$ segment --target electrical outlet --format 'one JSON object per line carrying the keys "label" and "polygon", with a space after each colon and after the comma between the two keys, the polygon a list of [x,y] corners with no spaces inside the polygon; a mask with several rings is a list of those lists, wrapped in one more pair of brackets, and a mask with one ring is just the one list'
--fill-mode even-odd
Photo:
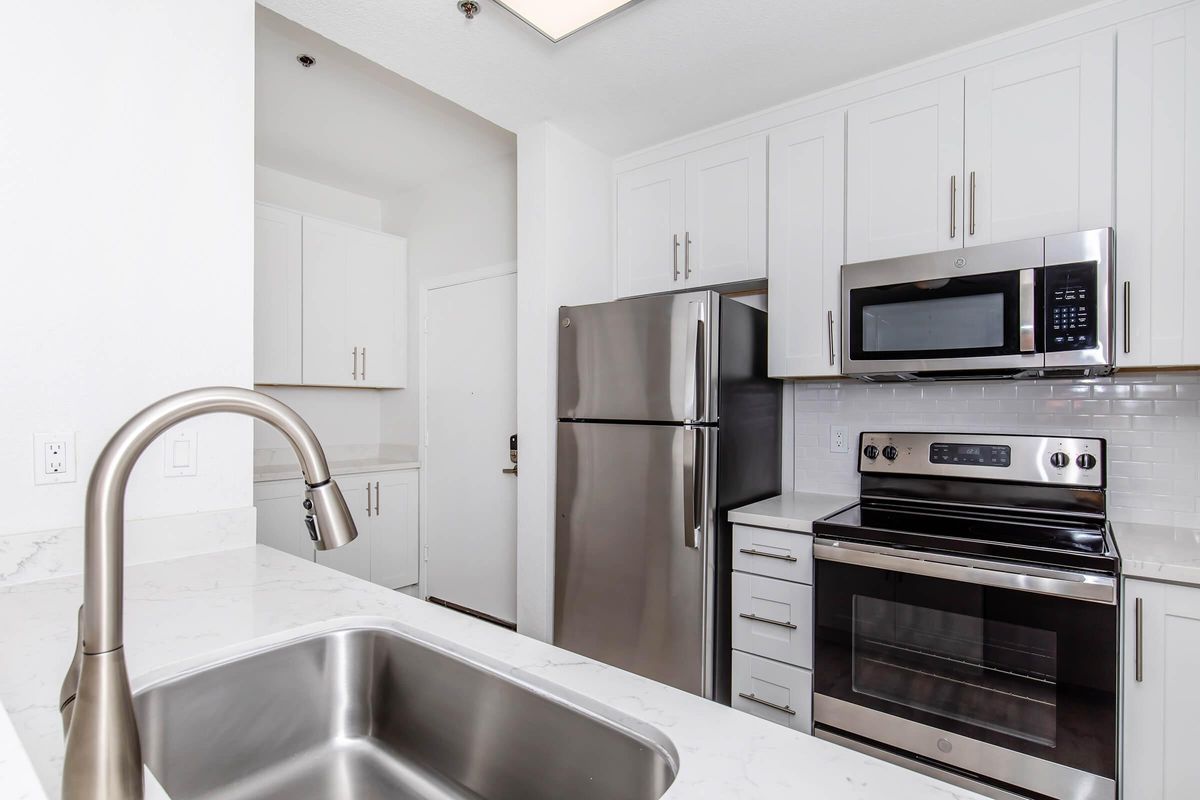
{"label": "electrical outlet", "polygon": [[830,452],[837,453],[849,453],[849,435],[847,426],[834,425],[830,427]]}
{"label": "electrical outlet", "polygon": [[75,435],[72,431],[61,433],[43,433],[34,435],[34,462],[35,466],[34,483],[38,485],[74,482],[76,478],[75,451]]}

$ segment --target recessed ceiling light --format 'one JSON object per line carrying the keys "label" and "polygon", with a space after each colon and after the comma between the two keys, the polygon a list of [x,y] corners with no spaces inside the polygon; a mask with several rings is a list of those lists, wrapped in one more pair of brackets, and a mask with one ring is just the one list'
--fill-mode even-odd
{"label": "recessed ceiling light", "polygon": [[636,0],[571,0],[567,2],[560,0],[496,0],[496,2],[537,30],[553,42],[558,42],[581,29],[640,1]]}

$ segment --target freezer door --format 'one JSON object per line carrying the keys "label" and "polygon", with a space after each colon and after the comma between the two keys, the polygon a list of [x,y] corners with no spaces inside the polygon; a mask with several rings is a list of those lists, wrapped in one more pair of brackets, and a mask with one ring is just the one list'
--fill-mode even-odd
{"label": "freezer door", "polygon": [[558,364],[558,419],[653,421],[714,421],[718,419],[716,380],[719,296],[711,292],[695,292],[676,295],[645,297],[592,305],[560,308]]}
{"label": "freezer door", "polygon": [[558,456],[554,644],[595,659],[702,696],[711,696],[713,564],[713,484],[717,439],[716,428],[568,422],[558,424]]}

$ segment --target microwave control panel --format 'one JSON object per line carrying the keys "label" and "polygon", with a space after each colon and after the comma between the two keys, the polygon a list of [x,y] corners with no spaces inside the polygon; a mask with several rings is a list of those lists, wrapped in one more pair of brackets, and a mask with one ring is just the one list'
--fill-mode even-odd
{"label": "microwave control panel", "polygon": [[1047,352],[1054,352],[1091,349],[1097,345],[1097,321],[1096,306],[1097,268],[1094,262],[1049,266],[1045,270],[1046,315],[1045,346]]}

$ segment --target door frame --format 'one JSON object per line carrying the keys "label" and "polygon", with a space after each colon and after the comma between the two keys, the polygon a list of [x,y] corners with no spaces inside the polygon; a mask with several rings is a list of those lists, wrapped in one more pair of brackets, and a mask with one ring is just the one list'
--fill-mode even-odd
{"label": "door frame", "polygon": [[[517,261],[508,261],[489,266],[428,278],[421,283],[419,294],[419,385],[418,452],[422,475],[419,481],[419,529],[418,588],[419,600],[428,598],[427,578],[428,534],[427,518],[428,512],[427,494],[429,482],[428,478],[427,395],[428,304],[430,292],[434,290],[517,274]],[[514,349],[517,343],[514,337]]]}

